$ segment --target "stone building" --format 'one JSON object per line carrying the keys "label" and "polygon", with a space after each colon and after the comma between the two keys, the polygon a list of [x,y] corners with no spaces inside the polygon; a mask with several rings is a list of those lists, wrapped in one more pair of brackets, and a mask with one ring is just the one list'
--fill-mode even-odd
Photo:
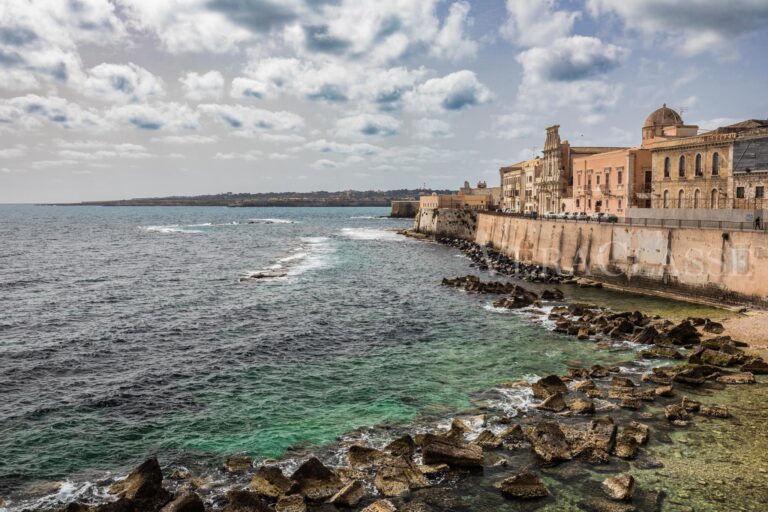
{"label": "stone building", "polygon": [[542,163],[541,158],[535,158],[500,168],[501,188],[501,207],[518,213],[537,210],[536,180],[540,178]]}
{"label": "stone building", "polygon": [[420,210],[427,210],[439,208],[458,209],[463,209],[481,211],[493,209],[493,200],[490,194],[467,194],[439,195],[435,192],[430,195],[420,197],[419,206]]}
{"label": "stone building", "polygon": [[471,187],[468,181],[465,181],[463,186],[459,189],[458,194],[467,196],[478,195],[490,195],[493,208],[501,206],[502,198],[501,187],[488,187],[486,181],[479,181],[476,187]]}
{"label": "stone building", "polygon": [[573,164],[575,159],[582,158],[590,155],[612,151],[626,148],[608,147],[579,147],[571,146],[567,140],[561,142],[558,124],[548,128],[543,153],[541,174],[536,183],[537,209],[539,213],[568,211],[569,207],[573,208]]}

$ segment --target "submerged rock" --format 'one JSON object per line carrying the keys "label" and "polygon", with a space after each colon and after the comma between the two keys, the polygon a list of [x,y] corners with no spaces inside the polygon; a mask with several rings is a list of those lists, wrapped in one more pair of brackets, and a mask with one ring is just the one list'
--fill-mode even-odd
{"label": "submerged rock", "polygon": [[726,384],[753,384],[756,382],[753,373],[743,372],[741,373],[730,373],[719,376],[715,381]]}
{"label": "submerged rock", "polygon": [[608,497],[614,500],[622,501],[631,499],[635,492],[636,488],[635,480],[631,475],[625,474],[607,478],[602,483],[602,488]]}
{"label": "submerged rock", "polygon": [[591,498],[579,503],[579,508],[587,512],[636,512],[639,510],[636,507],[628,503],[617,502],[604,498]]}
{"label": "submerged rock", "polygon": [[513,498],[522,499],[529,499],[542,498],[549,495],[548,490],[537,474],[525,472],[507,478],[496,485],[503,495]]}
{"label": "submerged rock", "polygon": [[702,406],[699,411],[702,415],[710,417],[721,418],[725,419],[731,417],[727,406],[723,405],[713,405],[711,406]]}
{"label": "submerged rock", "polygon": [[248,471],[252,469],[253,461],[252,457],[244,455],[237,455],[228,457],[224,464],[224,467],[228,472],[235,473]]}

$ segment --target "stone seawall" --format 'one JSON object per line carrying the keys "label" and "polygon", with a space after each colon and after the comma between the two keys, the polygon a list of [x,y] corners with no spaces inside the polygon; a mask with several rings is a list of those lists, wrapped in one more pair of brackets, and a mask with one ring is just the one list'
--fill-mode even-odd
{"label": "stone seawall", "polygon": [[477,229],[478,213],[473,211],[466,210],[446,209],[421,209],[417,212],[414,224],[414,230],[424,234],[435,236],[444,236],[464,239],[474,241],[476,236]]}
{"label": "stone seawall", "polygon": [[[625,287],[663,291],[736,303],[750,302],[768,305],[768,234],[761,232],[682,228],[642,227],[605,224],[534,220],[483,212],[479,213],[474,241],[481,245],[490,245],[518,261],[549,266]],[[430,234],[461,235],[436,232]],[[437,219],[438,229],[443,227]]]}

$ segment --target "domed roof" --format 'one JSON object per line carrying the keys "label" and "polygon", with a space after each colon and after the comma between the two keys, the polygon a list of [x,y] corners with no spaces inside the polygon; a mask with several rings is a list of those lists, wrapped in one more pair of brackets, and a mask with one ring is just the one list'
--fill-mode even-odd
{"label": "domed roof", "polygon": [[664,104],[663,106],[652,113],[645,120],[643,127],[678,125],[683,125],[683,119],[677,112],[669,108]]}

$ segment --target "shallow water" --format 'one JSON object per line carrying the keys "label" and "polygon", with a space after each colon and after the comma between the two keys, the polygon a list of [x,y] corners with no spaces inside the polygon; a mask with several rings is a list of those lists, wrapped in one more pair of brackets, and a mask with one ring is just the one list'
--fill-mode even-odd
{"label": "shallow water", "polygon": [[[490,299],[439,286],[440,279],[469,273],[468,261],[451,248],[401,237],[387,230],[409,226],[410,221],[378,218],[388,212],[381,208],[308,208],[238,209],[216,208],[129,208],[0,206],[0,354],[4,370],[0,375],[0,495],[27,493],[34,482],[67,479],[77,488],[84,482],[125,471],[153,453],[168,467],[216,468],[228,454],[247,453],[257,458],[276,457],[292,447],[325,445],[344,432],[379,423],[402,424],[428,416],[445,417],[472,404],[473,395],[499,383],[563,370],[569,365],[612,363],[634,357],[630,349],[607,351],[546,330],[524,316],[489,309]],[[606,291],[566,289],[576,299],[671,316],[680,315],[679,303]],[[693,305],[684,313],[715,317],[720,311]],[[283,277],[241,282],[240,277],[267,271]],[[498,399],[512,409],[519,396]]]}

